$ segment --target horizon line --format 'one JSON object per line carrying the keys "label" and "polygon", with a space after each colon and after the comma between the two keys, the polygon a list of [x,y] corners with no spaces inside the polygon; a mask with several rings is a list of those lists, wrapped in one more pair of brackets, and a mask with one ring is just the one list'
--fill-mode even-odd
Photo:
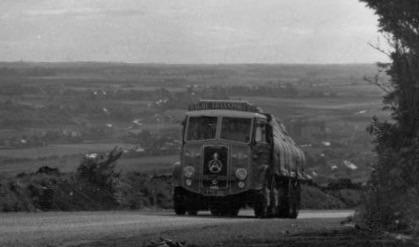
{"label": "horizon line", "polygon": [[306,65],[325,65],[323,66],[332,65],[375,65],[382,62],[378,61],[374,62],[349,62],[333,63],[329,62],[323,63],[280,63],[282,62],[274,63],[269,62],[265,63],[253,62],[245,63],[247,62],[237,63],[176,63],[154,62],[135,62],[113,61],[106,61],[90,60],[82,61],[84,60],[76,61],[36,61],[26,60],[4,61],[0,60],[0,64],[14,64],[18,63],[25,64],[81,64],[110,64],[133,65],[160,65],[175,66],[173,65],[180,66],[209,66],[232,65],[298,65],[302,66]]}

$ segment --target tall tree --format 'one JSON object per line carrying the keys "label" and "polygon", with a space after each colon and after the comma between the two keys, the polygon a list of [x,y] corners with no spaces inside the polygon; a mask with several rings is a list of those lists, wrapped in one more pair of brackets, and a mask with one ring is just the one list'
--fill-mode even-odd
{"label": "tall tree", "polygon": [[419,0],[359,0],[366,3],[368,7],[374,9],[379,18],[379,30],[386,35],[390,44],[393,48],[389,55],[392,61],[386,72],[391,77],[390,82],[393,89],[384,98],[384,102],[392,114],[392,121],[382,122],[375,118],[368,130],[375,136],[376,148],[378,159],[371,180],[371,186],[366,205],[366,218],[369,223],[381,226],[400,228],[413,227],[419,218],[419,128]]}

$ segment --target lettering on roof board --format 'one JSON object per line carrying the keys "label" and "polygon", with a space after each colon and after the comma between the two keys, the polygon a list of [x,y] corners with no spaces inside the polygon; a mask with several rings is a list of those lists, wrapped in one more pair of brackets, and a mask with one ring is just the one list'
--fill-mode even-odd
{"label": "lettering on roof board", "polygon": [[239,111],[256,112],[260,112],[260,110],[256,107],[246,102],[228,102],[218,101],[220,102],[214,101],[210,101],[206,102],[200,102],[196,104],[190,105],[189,108],[190,111],[207,110],[234,110]]}

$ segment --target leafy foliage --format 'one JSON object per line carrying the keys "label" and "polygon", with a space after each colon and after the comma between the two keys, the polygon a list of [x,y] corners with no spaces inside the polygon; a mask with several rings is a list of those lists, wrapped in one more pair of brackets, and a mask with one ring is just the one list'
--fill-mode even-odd
{"label": "leafy foliage", "polygon": [[123,153],[121,149],[115,147],[112,151],[105,155],[101,154],[96,154],[86,155],[77,170],[76,175],[80,180],[87,181],[110,192],[114,192],[114,188],[119,178],[119,173],[115,172],[115,161],[119,159]]}
{"label": "leafy foliage", "polygon": [[384,103],[392,112],[392,122],[382,122],[375,118],[368,129],[369,133],[375,136],[376,151],[379,156],[371,178],[369,191],[365,199],[364,216],[365,221],[372,227],[396,230],[416,229],[419,219],[419,208],[418,204],[419,186],[418,178],[419,174],[419,37],[419,0],[361,0],[374,10],[379,17],[380,31],[388,35],[393,51],[389,54],[392,63],[386,72],[391,77],[390,82],[393,89],[384,98]]}

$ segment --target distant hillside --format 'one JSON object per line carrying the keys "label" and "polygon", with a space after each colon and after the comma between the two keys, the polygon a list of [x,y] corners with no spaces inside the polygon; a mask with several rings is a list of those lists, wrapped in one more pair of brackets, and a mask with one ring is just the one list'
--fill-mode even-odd
{"label": "distant hillside", "polygon": [[[43,77],[53,79],[53,78],[74,79],[98,79],[109,80],[111,79],[122,80],[117,83],[127,82],[133,80],[149,79],[157,77],[169,79],[172,83],[167,84],[172,86],[177,85],[178,80],[185,80],[194,84],[209,83],[212,85],[218,85],[222,83],[228,82],[232,84],[238,84],[255,83],[260,84],[270,80],[278,80],[291,82],[305,80],[318,80],[345,79],[357,80],[365,76],[370,76],[375,74],[377,70],[375,64],[341,64],[319,65],[297,64],[231,64],[209,65],[180,65],[158,64],[138,64],[81,62],[77,63],[41,63],[19,62],[10,63],[6,62],[0,62],[0,77],[19,76]],[[2,80],[0,83],[4,83],[8,81]],[[239,78],[243,80],[236,80]]]}
{"label": "distant hillside", "polygon": [[374,77],[377,71],[375,64],[301,65],[295,64],[240,64],[194,65],[100,63],[89,62],[75,63],[30,63],[22,62],[0,63],[0,172],[14,174],[26,171],[34,171],[43,165],[58,167],[64,172],[74,168],[83,153],[103,151],[102,147],[118,145],[125,149],[125,158],[121,160],[122,169],[132,171],[169,170],[172,163],[176,161],[180,145],[179,135],[186,106],[202,98],[221,99],[245,99],[274,114],[284,122],[290,134],[307,154],[306,172],[322,185],[336,179],[349,178],[356,182],[365,182],[371,170],[371,165],[374,160],[370,138],[365,130],[374,115],[384,118],[388,115],[381,110],[382,91],[365,81],[364,77]]}

